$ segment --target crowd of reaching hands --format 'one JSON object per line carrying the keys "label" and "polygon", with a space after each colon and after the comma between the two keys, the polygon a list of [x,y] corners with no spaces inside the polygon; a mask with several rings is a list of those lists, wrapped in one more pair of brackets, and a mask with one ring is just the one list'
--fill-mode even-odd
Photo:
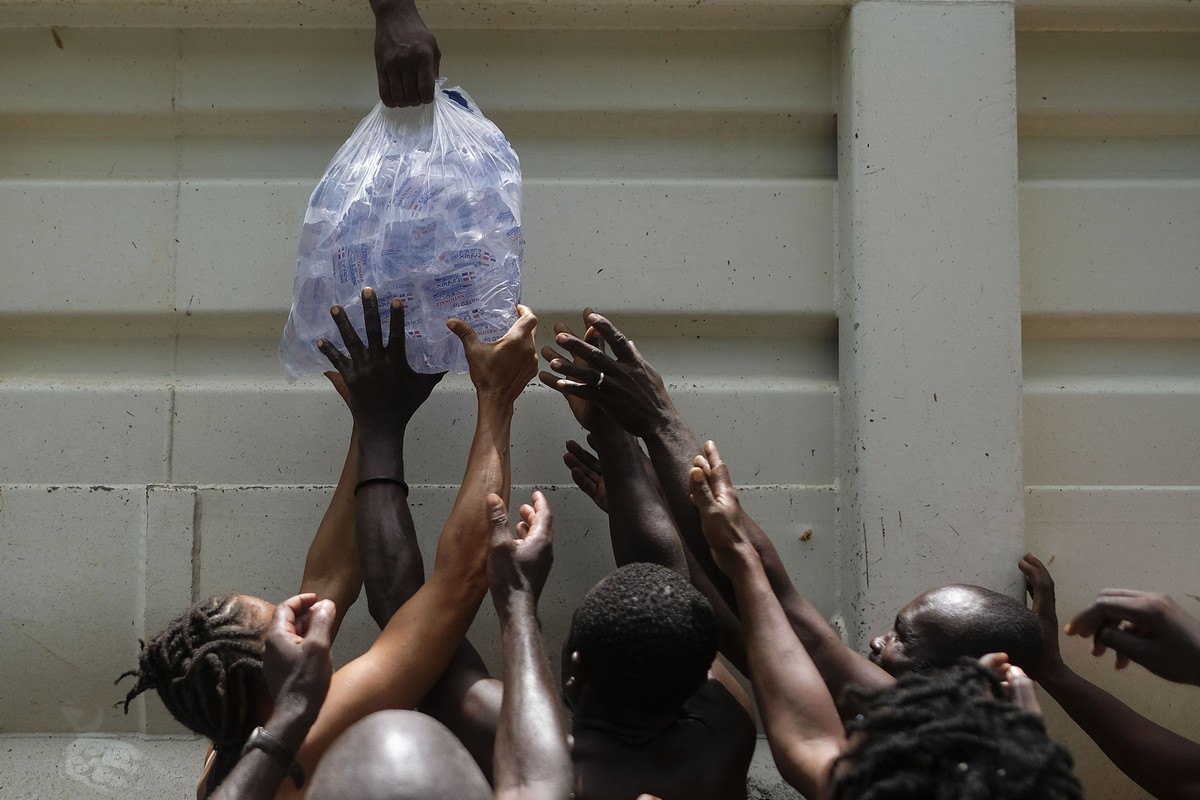
{"label": "crowd of reaching hands", "polygon": [[[477,402],[476,425],[457,498],[443,528],[428,581],[411,514],[404,465],[405,431],[443,376],[415,373],[407,363],[401,302],[380,309],[369,288],[363,292],[365,343],[338,305],[330,311],[343,341],[317,343],[334,369],[327,375],[351,411],[354,423],[342,475],[308,552],[299,593],[276,604],[249,595],[221,595],[197,603],[145,643],[126,702],[153,688],[176,719],[212,742],[197,796],[221,800],[365,798],[696,800],[743,798],[756,735],[751,701],[732,671],[748,680],[780,775],[809,799],[1081,798],[1069,753],[1047,735],[1034,688],[1038,682],[1124,772],[1156,798],[1200,798],[1200,746],[1157,725],[1071,670],[1061,658],[1053,579],[1036,556],[1019,561],[1033,608],[982,587],[956,583],[928,590],[898,611],[892,629],[871,641],[867,657],[850,648],[791,580],[770,538],[741,505],[730,470],[713,441],[701,443],[677,411],[658,373],[611,320],[585,309],[582,336],[559,322],[539,380],[565,397],[589,444],[568,440],[564,460],[575,482],[607,516],[616,570],[586,593],[564,642],[561,685],[553,682],[536,609],[554,558],[554,516],[541,491],[510,515],[509,437],[515,403],[538,370],[534,315],[526,306],[504,337],[487,345],[461,320],[449,323],[464,347]],[[1200,685],[1200,624],[1163,594],[1108,589],[1064,627],[1067,634],[1091,639],[1093,655],[1114,651],[1118,670],[1133,662],[1170,681]],[[374,0],[379,96],[388,107],[431,103],[442,54],[411,0]],[[343,616],[362,592],[381,633],[367,651],[334,672],[330,652]],[[465,636],[487,593],[497,609],[505,680],[496,680]]]}
{"label": "crowd of reaching hands", "polygon": [[[537,615],[538,601],[552,566],[555,521],[546,495],[536,491],[510,520],[509,434],[516,401],[538,370],[534,315],[526,306],[501,340],[484,344],[464,322],[449,323],[465,350],[477,402],[476,426],[457,498],[442,531],[427,581],[403,478],[407,426],[442,378],[413,372],[405,355],[403,308],[398,300],[381,310],[370,288],[363,292],[365,343],[338,305],[331,312],[343,342],[319,342],[354,421],[345,467],[308,554],[299,594],[276,604],[242,594],[201,600],[145,644],[127,701],[153,687],[176,718],[213,742],[198,797],[228,798],[743,798],[756,735],[750,701],[731,670],[748,680],[780,775],[807,798],[1071,798],[1083,796],[1067,750],[1047,736],[1033,686],[1038,681],[1123,770],[1157,798],[1200,798],[1200,746],[1151,722],[1069,669],[1060,655],[1053,580],[1032,554],[1021,560],[1033,608],[981,587],[955,583],[925,592],[899,611],[892,629],[873,640],[867,657],[849,648],[789,577],[770,537],[742,507],[728,466],[711,440],[701,445],[676,409],[658,373],[611,320],[585,310],[582,336],[559,322],[539,380],[565,397],[591,448],[569,441],[564,460],[578,486],[608,515],[616,570],[590,590],[576,611],[563,650],[561,687],[554,686]],[[1066,634],[1091,638],[1095,655],[1114,650],[1118,669],[1134,661],[1170,681],[1199,684],[1200,624],[1163,595],[1108,589],[1066,626]],[[329,652],[343,615],[363,589],[380,633],[369,650],[334,672]],[[495,680],[465,636],[488,592],[498,613],[505,681]]]}

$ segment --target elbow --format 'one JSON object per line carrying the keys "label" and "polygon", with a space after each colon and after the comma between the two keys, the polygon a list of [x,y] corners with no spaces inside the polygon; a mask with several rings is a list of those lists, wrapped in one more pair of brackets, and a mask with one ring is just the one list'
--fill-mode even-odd
{"label": "elbow", "polygon": [[781,777],[805,797],[814,798],[825,796],[829,776],[840,750],[833,742],[802,742],[790,741],[777,746],[775,738],[768,737],[771,751]]}

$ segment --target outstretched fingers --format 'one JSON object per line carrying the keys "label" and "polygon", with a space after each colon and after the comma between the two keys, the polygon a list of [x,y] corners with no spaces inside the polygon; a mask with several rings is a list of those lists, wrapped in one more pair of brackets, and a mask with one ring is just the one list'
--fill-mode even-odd
{"label": "outstretched fingers", "polygon": [[[599,371],[612,371],[614,364],[613,359],[609,356],[598,346],[580,338],[568,331],[556,331],[555,342],[573,356],[573,362],[568,362],[555,354],[548,357],[548,360],[561,362],[562,366],[575,368],[574,372],[577,373],[587,368]],[[552,363],[552,368],[565,374],[569,374],[567,370],[559,368],[558,364]],[[546,355],[545,348],[542,355]]]}
{"label": "outstretched fingers", "polygon": [[595,329],[612,350],[613,354],[620,360],[636,360],[641,358],[640,354],[631,339],[614,326],[607,318],[595,312],[589,308],[584,310],[584,320],[588,326]]}
{"label": "outstretched fingers", "polygon": [[340,376],[344,376],[350,364],[350,360],[334,345],[328,340],[323,338],[317,340],[316,345],[319,351],[329,360],[331,364]]}
{"label": "outstretched fingers", "polygon": [[573,439],[566,442],[567,451],[563,456],[563,460],[577,486],[603,511],[608,512],[606,493],[602,470],[597,458]]}
{"label": "outstretched fingers", "polygon": [[352,358],[357,358],[365,348],[357,332],[350,321],[344,307],[340,305],[333,305],[330,310],[330,314],[347,350]]}
{"label": "outstretched fingers", "polygon": [[405,352],[405,309],[402,301],[398,298],[393,298],[390,304],[390,321],[387,348],[403,356]]}
{"label": "outstretched fingers", "polygon": [[376,353],[383,349],[382,325],[375,292],[371,287],[364,287],[361,292],[361,299],[364,316],[364,322],[367,338],[367,348]]}

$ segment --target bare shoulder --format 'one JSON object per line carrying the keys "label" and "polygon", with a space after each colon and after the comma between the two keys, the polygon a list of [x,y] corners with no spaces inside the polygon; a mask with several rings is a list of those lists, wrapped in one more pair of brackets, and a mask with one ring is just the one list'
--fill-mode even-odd
{"label": "bare shoulder", "polygon": [[754,721],[726,686],[716,679],[709,679],[682,707],[675,721],[650,742],[632,744],[616,739],[606,732],[576,732],[572,754],[576,770],[575,796],[580,800],[629,800],[644,793],[663,798],[686,798],[690,800],[747,800],[746,777],[757,739]]}
{"label": "bare shoulder", "polygon": [[721,680],[712,676],[682,707],[680,718],[681,723],[689,723],[718,732],[720,740],[735,740],[748,743],[752,751],[757,727],[742,698]]}

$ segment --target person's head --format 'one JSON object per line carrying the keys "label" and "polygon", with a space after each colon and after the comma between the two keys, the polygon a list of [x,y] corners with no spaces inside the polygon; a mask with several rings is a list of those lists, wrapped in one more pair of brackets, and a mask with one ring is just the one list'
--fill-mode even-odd
{"label": "person's head", "polygon": [[238,748],[261,719],[265,685],[263,677],[263,646],[265,633],[274,609],[273,605],[259,598],[245,595],[219,595],[200,601],[170,622],[165,629],[143,642],[137,669],[123,673],[117,680],[133,675],[137,681],[124,700],[125,712],[138,695],[152,688],[156,690],[168,710],[180,723],[210,739],[218,749]]}
{"label": "person's head", "polygon": [[977,658],[991,652],[1006,652],[1012,663],[1026,669],[1036,666],[1042,655],[1043,643],[1041,628],[1034,614],[1021,603],[1003,594],[973,585],[953,584],[924,592],[900,610],[890,631],[871,640],[871,660],[896,677],[908,672],[946,666],[965,656]]}
{"label": "person's head", "polygon": [[674,571],[655,564],[637,563],[621,567],[592,587],[575,613],[564,650],[564,677],[566,698],[572,706],[585,689],[595,698],[600,708],[620,712],[671,712],[702,687],[718,649],[717,623],[711,605],[687,580]]}
{"label": "person's head", "polygon": [[955,666],[930,672],[905,674],[893,686],[873,693],[850,690],[862,702],[863,713],[846,724],[850,747],[832,766],[829,800],[1072,800],[1083,796],[1068,750],[1048,738],[1041,718],[1008,702],[996,674],[967,658]]}
{"label": "person's head", "polygon": [[307,794],[308,800],[340,800],[345,797],[363,800],[424,800],[428,798],[455,798],[459,800],[490,800],[493,792],[478,766],[460,741],[438,721],[414,711],[393,710],[377,712],[364,718],[345,731],[324,754],[313,776]]}

